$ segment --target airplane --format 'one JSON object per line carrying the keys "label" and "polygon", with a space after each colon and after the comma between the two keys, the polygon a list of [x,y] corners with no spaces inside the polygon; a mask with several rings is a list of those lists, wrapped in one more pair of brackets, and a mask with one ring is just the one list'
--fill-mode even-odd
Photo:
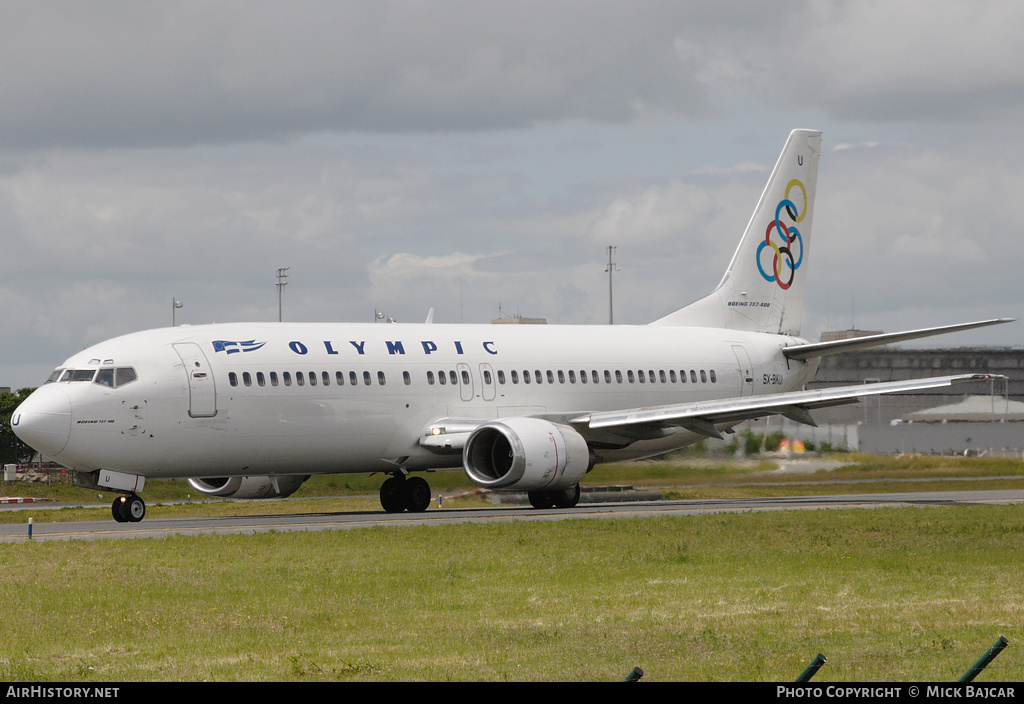
{"label": "airplane", "polygon": [[426,471],[462,468],[476,486],[498,492],[526,492],[534,508],[573,507],[580,499],[580,482],[596,464],[656,456],[707,438],[720,438],[744,421],[776,414],[812,426],[815,409],[856,402],[862,397],[989,379],[989,375],[971,374],[809,390],[821,356],[1011,321],[1002,318],[829,342],[813,342],[800,337],[821,137],[820,131],[792,130],[720,283],[710,294],[646,325],[457,325],[427,324],[231,323],[153,329],[106,340],[70,357],[17,408],[10,421],[17,436],[40,453],[73,470],[76,485],[116,491],[111,513],[117,522],[141,521],[147,509],[140,494],[149,478],[186,478],[195,490],[213,497],[264,498],[288,496],[313,474],[374,473],[389,475],[380,488],[380,503],[386,512],[424,512],[432,501]]}

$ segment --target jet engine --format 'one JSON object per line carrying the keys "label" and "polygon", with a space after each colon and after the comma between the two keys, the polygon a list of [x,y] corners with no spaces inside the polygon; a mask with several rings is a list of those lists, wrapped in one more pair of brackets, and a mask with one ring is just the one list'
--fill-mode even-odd
{"label": "jet engine", "polygon": [[536,418],[518,417],[486,423],[475,430],[466,441],[463,453],[464,468],[471,481],[483,488],[502,491],[555,491],[576,486],[591,466],[589,449],[583,437],[571,427]]}
{"label": "jet engine", "polygon": [[225,498],[248,499],[282,498],[289,496],[296,491],[305,480],[309,479],[309,475],[300,476],[292,475],[288,476],[242,476],[211,478],[189,478],[188,483],[196,490],[206,495]]}

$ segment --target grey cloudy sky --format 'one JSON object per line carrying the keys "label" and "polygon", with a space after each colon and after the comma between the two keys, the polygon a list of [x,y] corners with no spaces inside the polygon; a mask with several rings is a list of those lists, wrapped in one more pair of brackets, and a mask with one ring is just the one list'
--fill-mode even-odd
{"label": "grey cloudy sky", "polygon": [[[487,322],[501,311],[565,324],[607,321],[606,246],[617,246],[616,323],[645,323],[701,296],[718,282],[789,130],[802,126],[824,130],[804,335],[850,327],[895,330],[999,316],[1022,317],[1024,186],[1024,3],[944,0],[739,2],[459,1],[48,1],[0,1],[0,240],[3,244],[0,386],[37,386],[68,355],[110,336],[171,324],[171,298],[183,300],[179,323],[277,319],[276,267],[290,266],[284,318],[295,321],[371,321],[375,309],[414,323],[434,307],[437,322]],[[1023,322],[942,338],[942,344],[1024,345]]]}

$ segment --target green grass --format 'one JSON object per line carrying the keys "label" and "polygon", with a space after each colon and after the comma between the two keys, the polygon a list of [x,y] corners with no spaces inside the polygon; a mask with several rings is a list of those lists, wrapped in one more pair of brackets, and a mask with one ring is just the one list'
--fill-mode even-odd
{"label": "green grass", "polygon": [[1021,507],[979,507],[759,513],[714,516],[363,529],[323,533],[185,537],[69,543],[51,542],[0,545],[0,580],[8,610],[0,651],[0,675],[9,680],[187,681],[570,680],[618,681],[639,664],[648,680],[793,680],[819,651],[829,659],[814,681],[949,681],[957,678],[1002,634],[1011,644],[977,681],[1019,680],[1023,677],[1024,511]]}
{"label": "green grass", "polygon": [[[365,529],[305,534],[281,533],[62,543],[0,544],[0,581],[9,614],[0,641],[0,677],[21,681],[137,681],[620,680],[637,664],[647,680],[793,680],[819,651],[829,659],[814,681],[953,681],[1002,634],[1011,643],[978,681],[1023,679],[1024,604],[1024,507],[979,507],[759,513],[686,517]],[[978,458],[878,458],[850,455],[833,471],[780,477],[771,463],[682,460],[599,467],[586,483],[674,486],[666,495],[707,497],[975,488],[1024,487],[1021,461]],[[206,500],[178,506],[157,505],[193,492],[181,481],[148,482],[149,517],[205,514],[376,510],[380,476],[313,477],[296,495],[336,498],[240,503]],[[32,511],[36,522],[110,518],[105,508]],[[95,501],[95,491],[34,485],[33,491],[70,501]],[[431,474],[434,492],[470,488],[461,472]],[[998,477],[984,482],[900,483],[896,479]],[[872,479],[868,485],[824,483],[852,479]],[[25,513],[0,512],[11,520],[25,521]]]}

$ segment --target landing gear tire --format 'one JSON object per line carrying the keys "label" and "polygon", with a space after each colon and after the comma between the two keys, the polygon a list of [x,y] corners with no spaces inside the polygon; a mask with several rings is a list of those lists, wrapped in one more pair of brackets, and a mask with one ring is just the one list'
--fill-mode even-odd
{"label": "landing gear tire", "polygon": [[548,509],[553,507],[562,509],[571,508],[577,505],[579,501],[581,493],[579,485],[575,485],[567,489],[554,491],[532,491],[528,492],[529,501],[534,508],[541,509]]}
{"label": "landing gear tire", "polygon": [[405,494],[405,479],[401,477],[392,477],[385,481],[380,490],[380,501],[384,510],[389,513],[399,513],[406,509]]}
{"label": "landing gear tire", "polygon": [[428,482],[420,477],[415,477],[408,479],[405,483],[405,508],[410,512],[424,512],[428,507],[431,500],[431,491]]}
{"label": "landing gear tire", "polygon": [[122,523],[129,521],[123,510],[126,497],[120,496],[113,501],[111,508],[113,517],[116,522]]}
{"label": "landing gear tire", "polygon": [[128,521],[133,522],[139,522],[144,518],[146,511],[145,503],[142,498],[134,494],[132,494],[127,497],[124,510]]}
{"label": "landing gear tire", "polygon": [[555,503],[554,493],[546,491],[528,491],[528,497],[530,502],[533,507],[537,509],[548,509],[553,507]]}
{"label": "landing gear tire", "polygon": [[581,495],[581,491],[578,484],[574,486],[560,491],[553,492],[553,496],[554,506],[562,509],[575,507],[578,503]]}
{"label": "landing gear tire", "polygon": [[129,494],[115,499],[112,505],[112,514],[115,521],[120,522],[139,522],[144,518],[146,511],[145,503],[142,498],[135,494]]}

